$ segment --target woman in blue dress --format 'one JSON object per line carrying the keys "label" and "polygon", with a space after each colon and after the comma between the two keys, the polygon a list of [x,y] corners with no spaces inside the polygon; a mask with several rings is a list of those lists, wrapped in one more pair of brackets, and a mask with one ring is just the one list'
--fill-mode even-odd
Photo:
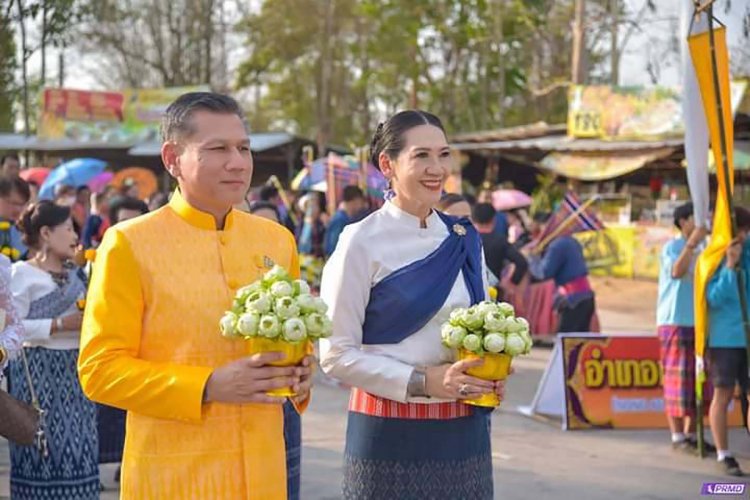
{"label": "woman in blue dress", "polygon": [[[68,264],[75,254],[77,243],[69,208],[56,205],[49,201],[41,201],[27,208],[20,223],[25,243],[32,251],[32,259],[13,265],[11,286],[14,304],[23,322],[25,332],[24,345],[31,381],[45,415],[48,455],[44,455],[36,447],[11,445],[11,499],[95,499],[99,497],[98,446],[95,404],[85,397],[80,386],[76,369],[82,314],[78,308],[78,301],[85,297],[86,285],[82,271]],[[18,399],[29,402],[31,397],[22,361],[17,359],[11,362],[9,384],[11,394]]]}
{"label": "woman in blue dress", "polygon": [[336,249],[324,270],[321,295],[329,306],[334,332],[332,337],[321,344],[321,364],[325,372],[354,388],[350,399],[344,467],[343,498],[352,499],[493,498],[493,485],[488,411],[464,404],[460,400],[495,391],[502,397],[504,385],[467,376],[466,370],[482,361],[456,361],[455,353],[441,345],[440,327],[453,309],[479,303],[487,296],[480,237],[467,219],[451,217],[433,209],[440,199],[445,181],[451,171],[451,154],[441,122],[434,114],[413,110],[398,113],[379,126],[372,142],[372,159],[392,185],[392,192],[384,206],[362,221],[345,227]]}

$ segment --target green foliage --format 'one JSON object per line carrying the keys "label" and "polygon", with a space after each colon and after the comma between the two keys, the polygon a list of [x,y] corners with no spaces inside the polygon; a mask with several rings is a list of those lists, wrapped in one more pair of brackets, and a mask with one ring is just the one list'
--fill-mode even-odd
{"label": "green foliage", "polygon": [[[333,22],[326,28],[326,7],[332,0],[265,0],[258,11],[245,17],[236,28],[245,35],[248,57],[241,63],[235,83],[236,89],[255,88],[263,92],[260,101],[255,103],[254,112],[262,123],[291,125],[300,133],[315,137],[326,119],[330,124],[329,142],[362,144],[367,142],[378,120],[399,109],[415,106],[438,114],[451,132],[510,126],[541,119],[557,121],[564,120],[566,97],[563,87],[540,97],[533,94],[534,89],[568,77],[571,0],[556,2],[541,0],[408,0],[333,0]],[[326,61],[330,62],[330,72],[324,71]]]}

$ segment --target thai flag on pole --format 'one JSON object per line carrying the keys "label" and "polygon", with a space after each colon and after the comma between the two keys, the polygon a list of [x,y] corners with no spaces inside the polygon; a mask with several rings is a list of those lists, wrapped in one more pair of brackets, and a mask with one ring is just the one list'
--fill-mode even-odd
{"label": "thai flag on pole", "polygon": [[551,216],[542,234],[538,237],[538,241],[544,241],[552,236],[556,237],[570,235],[577,232],[588,231],[596,231],[606,229],[603,223],[590,208],[591,202],[583,204],[580,200],[574,193],[569,191],[565,194],[561,203],[557,210]]}

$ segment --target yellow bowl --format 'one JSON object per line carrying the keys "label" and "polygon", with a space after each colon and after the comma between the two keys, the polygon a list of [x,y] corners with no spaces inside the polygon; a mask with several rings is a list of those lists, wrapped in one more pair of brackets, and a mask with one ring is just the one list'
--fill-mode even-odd
{"label": "yellow bowl", "polygon": [[[466,372],[471,376],[486,380],[497,381],[505,380],[508,376],[512,360],[512,356],[504,353],[485,353],[481,356],[466,350],[460,349],[458,354],[459,360],[483,359],[484,363],[480,366],[471,368]],[[494,407],[499,406],[500,400],[496,393],[492,393],[484,394],[476,398],[463,400],[464,403],[477,406],[488,407]]]}
{"label": "yellow bowl", "polygon": [[[261,337],[253,337],[246,340],[248,345],[248,352],[250,355],[259,353],[270,352],[281,352],[285,355],[284,359],[270,363],[273,366],[295,366],[301,363],[309,351],[309,346],[310,342],[307,340],[296,343],[292,343],[280,340]],[[266,393],[270,396],[281,397],[291,397],[297,395],[290,386],[271,390]]]}

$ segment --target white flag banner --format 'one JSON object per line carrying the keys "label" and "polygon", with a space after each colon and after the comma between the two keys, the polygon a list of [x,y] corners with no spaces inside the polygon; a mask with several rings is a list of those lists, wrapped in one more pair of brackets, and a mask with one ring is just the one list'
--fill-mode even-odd
{"label": "white flag banner", "polygon": [[[710,228],[709,205],[709,189],[708,150],[709,146],[708,129],[703,107],[699,88],[688,46],[687,41],[694,9],[694,4],[692,0],[682,0],[681,21],[681,54],[683,77],[683,98],[682,102],[685,134],[684,139],[684,145],[687,164],[687,177],[694,209],[694,218],[697,226]],[[708,31],[708,19],[706,14],[701,14],[699,18],[693,22],[692,34]]]}

